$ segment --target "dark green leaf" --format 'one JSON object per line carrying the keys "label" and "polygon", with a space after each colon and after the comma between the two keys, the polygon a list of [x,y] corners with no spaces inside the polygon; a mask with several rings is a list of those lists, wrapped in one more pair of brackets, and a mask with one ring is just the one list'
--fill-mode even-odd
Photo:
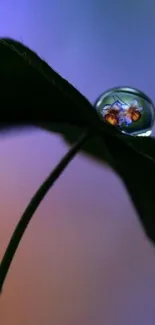
{"label": "dark green leaf", "polygon": [[98,121],[98,117],[92,106],[85,97],[81,95],[78,91],[52,69],[32,51],[29,48],[18,42],[10,39],[0,39],[0,54],[1,96],[1,102],[5,102],[5,106],[9,111],[7,118],[19,119],[24,122],[24,118],[28,121],[35,122],[40,121],[57,123],[56,122],[87,127],[90,123],[90,121]]}
{"label": "dark green leaf", "polygon": [[4,112],[3,117],[3,123],[2,127],[6,128],[5,122],[10,122],[19,125],[19,123],[37,125],[47,130],[61,133],[69,143],[74,142],[81,129],[90,128],[94,128],[94,139],[84,147],[84,152],[89,155],[94,159],[109,163],[122,178],[128,190],[140,217],[142,223],[149,238],[155,243],[155,200],[154,195],[155,173],[155,143],[154,139],[148,138],[140,138],[128,137],[119,133],[114,127],[104,124],[99,118],[95,110],[85,97],[80,94],[75,88],[62,78],[32,51],[19,42],[9,39],[1,39],[0,44],[0,64],[1,84],[1,106]]}

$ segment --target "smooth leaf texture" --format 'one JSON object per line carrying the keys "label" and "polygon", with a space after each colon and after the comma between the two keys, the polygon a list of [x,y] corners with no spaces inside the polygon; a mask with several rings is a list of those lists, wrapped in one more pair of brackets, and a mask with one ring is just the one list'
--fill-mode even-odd
{"label": "smooth leaf texture", "polygon": [[[41,120],[43,122],[56,122],[82,126],[89,126],[91,120],[94,122],[98,120],[98,116],[87,99],[83,96],[72,86],[68,82],[62,78],[32,51],[18,42],[8,39],[0,39],[0,59],[1,91],[1,102],[5,102],[4,114],[6,112],[6,108],[10,110],[7,119],[11,118],[23,120],[25,119],[30,122],[36,122]],[[79,115],[75,113],[79,111]]]}
{"label": "smooth leaf texture", "polygon": [[35,125],[50,131],[61,133],[66,141],[70,144],[74,142],[81,129],[93,128],[94,132],[94,139],[84,146],[84,152],[94,159],[110,164],[113,168],[122,178],[127,188],[137,210],[141,221],[149,238],[155,243],[155,200],[154,195],[155,173],[155,140],[151,138],[138,137],[136,138],[120,134],[115,128],[102,122],[99,118],[95,110],[86,98],[79,93],[76,89],[60,76],[32,51],[19,42],[9,39],[1,39],[0,44],[0,52],[1,98],[1,106],[4,113],[1,128],[5,128],[12,125],[27,124]]}

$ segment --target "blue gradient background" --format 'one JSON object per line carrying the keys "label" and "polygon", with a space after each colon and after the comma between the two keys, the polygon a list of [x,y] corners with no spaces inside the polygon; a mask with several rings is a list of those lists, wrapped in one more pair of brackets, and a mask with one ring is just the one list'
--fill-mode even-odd
{"label": "blue gradient background", "polygon": [[[133,206],[121,181],[107,166],[100,165],[79,154],[74,160],[46,198],[38,210],[23,239],[8,276],[0,303],[0,323],[7,325],[26,325],[30,324],[45,325],[94,325],[155,324],[155,256],[154,249],[145,237]],[[136,87],[144,91],[155,101],[155,79],[155,27],[154,22],[155,2],[151,0],[123,1],[110,0],[106,2],[99,0],[68,1],[4,0],[0,2],[0,35],[13,37],[22,41],[37,52],[55,69],[72,83],[93,102],[100,93],[108,88],[119,85],[128,85]],[[12,134],[0,138],[0,211],[0,256],[1,258],[15,225],[33,193],[66,151],[68,147],[59,136],[49,134],[36,130],[28,132],[22,132],[16,135]]]}

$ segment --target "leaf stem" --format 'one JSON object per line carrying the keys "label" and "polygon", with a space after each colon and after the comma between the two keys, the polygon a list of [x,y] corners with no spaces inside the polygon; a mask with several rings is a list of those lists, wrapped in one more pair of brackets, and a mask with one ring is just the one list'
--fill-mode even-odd
{"label": "leaf stem", "polygon": [[67,166],[75,156],[81,148],[86,141],[91,137],[92,133],[89,131],[85,131],[82,135],[63,158],[61,160],[55,168],[46,179],[34,195],[31,200],[20,219],[14,231],[0,264],[0,294],[2,291],[3,285],[13,259],[17,249],[27,227],[39,205],[49,190],[62,173]]}

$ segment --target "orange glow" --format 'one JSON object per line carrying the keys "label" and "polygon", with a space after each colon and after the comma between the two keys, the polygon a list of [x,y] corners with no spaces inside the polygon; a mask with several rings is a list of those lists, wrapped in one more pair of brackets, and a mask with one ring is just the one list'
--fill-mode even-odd
{"label": "orange glow", "polygon": [[115,126],[118,125],[118,119],[116,115],[117,114],[114,114],[110,112],[109,114],[108,112],[107,116],[106,114],[104,118],[106,122],[110,123],[110,124]]}
{"label": "orange glow", "polygon": [[127,112],[126,116],[128,117],[134,122],[139,120],[141,116],[140,112],[135,109],[134,107],[130,107]]}

